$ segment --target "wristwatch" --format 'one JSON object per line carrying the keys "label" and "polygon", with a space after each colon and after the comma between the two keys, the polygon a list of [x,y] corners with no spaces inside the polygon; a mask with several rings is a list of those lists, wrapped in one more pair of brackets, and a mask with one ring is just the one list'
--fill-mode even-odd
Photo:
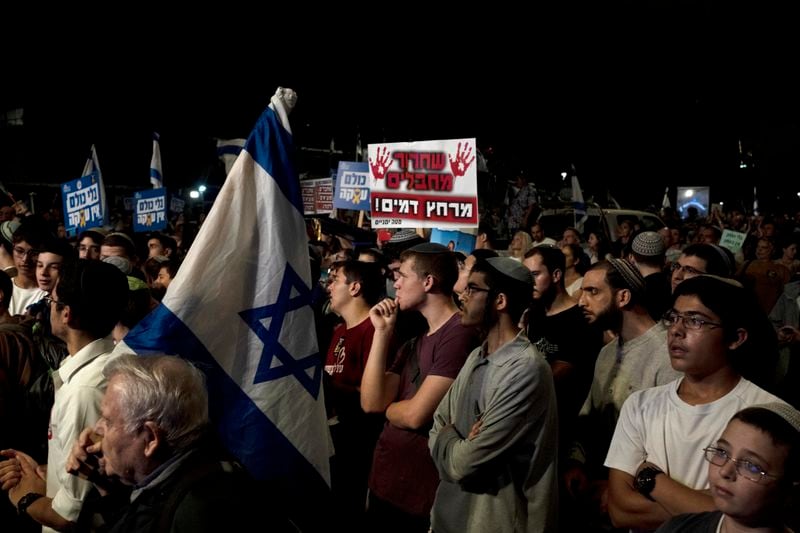
{"label": "wristwatch", "polygon": [[648,467],[643,468],[638,472],[634,481],[634,488],[641,494],[650,500],[655,501],[650,495],[655,486],[656,480],[656,476],[659,474],[663,474],[663,471],[655,467],[648,466]]}
{"label": "wristwatch", "polygon": [[20,499],[17,504],[17,510],[19,515],[26,514],[28,508],[32,503],[41,498],[45,496],[39,493],[29,492]]}

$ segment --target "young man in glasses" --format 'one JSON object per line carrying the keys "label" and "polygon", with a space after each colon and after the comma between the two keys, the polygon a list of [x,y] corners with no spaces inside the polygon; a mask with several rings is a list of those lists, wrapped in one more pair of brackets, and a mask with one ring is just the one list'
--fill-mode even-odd
{"label": "young man in glasses", "polygon": [[429,438],[431,454],[441,477],[431,517],[433,531],[444,533],[452,532],[493,531],[500,533],[554,531],[557,523],[557,450],[558,440],[556,399],[552,375],[548,363],[519,327],[520,317],[530,304],[533,287],[530,271],[511,258],[498,257],[477,261],[471,271],[466,288],[461,295],[463,306],[462,325],[479,328],[484,339],[483,345],[471,353],[455,381],[437,408]]}
{"label": "young man in glasses", "polygon": [[671,519],[658,529],[659,533],[682,532],[715,531],[761,532],[768,531],[782,532],[790,531],[785,524],[797,529],[796,507],[788,505],[800,477],[800,461],[797,456],[800,443],[800,412],[783,403],[770,403],[746,408],[733,417],[720,437],[702,452],[708,464],[708,473],[711,496],[718,511],[686,514]]}
{"label": "young man in glasses", "polygon": [[50,419],[46,476],[39,476],[36,462],[29,456],[17,450],[5,450],[1,453],[8,459],[0,463],[0,477],[11,501],[21,514],[25,513],[44,526],[43,531],[62,531],[74,527],[84,500],[91,487],[89,482],[67,474],[65,464],[72,445],[85,427],[94,425],[100,416],[100,401],[107,381],[102,372],[114,346],[110,333],[118,321],[127,302],[128,284],[125,275],[113,265],[97,261],[80,260],[63,270],[53,291],[46,299],[50,308],[52,333],[66,342],[69,355],[52,376],[55,387],[55,398]]}
{"label": "young man in glasses", "polygon": [[36,277],[36,266],[41,247],[46,237],[46,233],[34,224],[25,223],[19,226],[12,236],[12,254],[14,263],[17,269],[17,275],[12,278],[13,286],[13,293],[9,307],[9,314],[14,315],[20,315],[25,313],[25,309],[30,305],[39,301],[45,296],[46,292],[40,289]]}
{"label": "young man in glasses", "polygon": [[683,513],[713,510],[715,505],[708,493],[708,472],[700,450],[718,439],[730,418],[741,409],[752,405],[781,400],[746,379],[741,373],[748,358],[757,357],[758,347],[747,342],[759,311],[752,294],[735,281],[706,275],[684,280],[675,291],[672,307],[664,316],[663,322],[668,328],[668,347],[672,367],[685,375],[671,383],[631,394],[623,406],[605,464],[609,469],[609,511],[614,526],[638,529],[653,529],[672,516]]}

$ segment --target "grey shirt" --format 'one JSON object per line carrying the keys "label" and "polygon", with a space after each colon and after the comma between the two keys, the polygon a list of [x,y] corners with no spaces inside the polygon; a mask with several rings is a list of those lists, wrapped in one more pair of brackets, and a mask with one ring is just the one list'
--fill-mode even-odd
{"label": "grey shirt", "polygon": [[[434,424],[430,432],[429,446],[441,479],[432,511],[432,527],[436,533],[493,531],[497,533],[555,531],[557,524],[557,414],[552,374],[545,359],[521,331],[516,338],[486,357],[486,345],[473,351],[434,414]],[[466,437],[478,419],[482,420],[479,434],[470,440]]]}

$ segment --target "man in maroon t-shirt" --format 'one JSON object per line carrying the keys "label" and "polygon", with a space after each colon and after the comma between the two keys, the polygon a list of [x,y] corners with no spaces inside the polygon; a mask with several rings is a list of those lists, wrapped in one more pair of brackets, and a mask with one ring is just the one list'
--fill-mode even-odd
{"label": "man in maroon t-shirt", "polygon": [[[368,521],[371,531],[399,532],[428,532],[430,513],[439,479],[427,445],[427,439],[434,411],[454,380],[471,350],[479,343],[474,329],[462,325],[460,315],[452,297],[452,289],[458,277],[458,268],[455,255],[442,245],[423,243],[403,252],[397,279],[395,283],[396,299],[385,299],[371,309],[370,316],[375,332],[371,351],[362,379],[361,404],[366,412],[385,412],[387,421],[376,446],[370,475]],[[387,364],[398,311],[417,310],[426,320],[428,329],[426,333],[407,342],[398,350],[396,359],[391,365]]]}
{"label": "man in maroon t-shirt", "polygon": [[361,379],[372,344],[374,328],[369,318],[369,310],[379,299],[385,285],[378,264],[353,261],[345,261],[333,264],[328,280],[331,309],[345,320],[334,330],[325,364],[325,395],[328,406],[329,423],[335,451],[332,461],[332,490],[334,501],[332,512],[337,524],[355,531],[363,520],[367,490],[367,482],[375,443],[382,427],[383,417],[375,414],[368,415],[361,409],[360,400]]}

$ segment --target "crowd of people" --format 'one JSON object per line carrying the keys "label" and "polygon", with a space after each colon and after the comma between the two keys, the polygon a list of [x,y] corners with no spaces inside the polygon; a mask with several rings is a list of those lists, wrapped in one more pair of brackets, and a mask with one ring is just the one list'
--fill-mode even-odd
{"label": "crowd of people", "polygon": [[[319,517],[284,517],[275,501],[220,445],[210,423],[203,372],[175,355],[140,358],[115,351],[115,345],[157,304],[178,272],[184,248],[174,234],[133,235],[124,228],[87,230],[71,239],[59,238],[57,225],[38,215],[0,213],[0,396],[0,461],[0,486],[7,496],[0,506],[0,523],[14,530],[157,531],[245,530],[315,531],[315,525],[351,531],[426,532],[610,531],[616,529],[676,531],[781,531],[798,523],[793,490],[800,478],[794,457],[800,431],[796,352],[800,342],[800,312],[796,220],[747,218],[737,211],[703,220],[682,220],[667,211],[660,231],[639,231],[634,220],[623,222],[613,242],[599,228],[565,228],[558,236],[546,236],[535,220],[535,192],[521,179],[501,237],[489,217],[481,225],[469,256],[429,240],[422,230],[399,230],[362,247],[309,226],[309,254],[328,423],[334,445],[330,497],[308,505],[319,509]],[[719,244],[723,228],[747,234],[742,248],[733,252]]]}

